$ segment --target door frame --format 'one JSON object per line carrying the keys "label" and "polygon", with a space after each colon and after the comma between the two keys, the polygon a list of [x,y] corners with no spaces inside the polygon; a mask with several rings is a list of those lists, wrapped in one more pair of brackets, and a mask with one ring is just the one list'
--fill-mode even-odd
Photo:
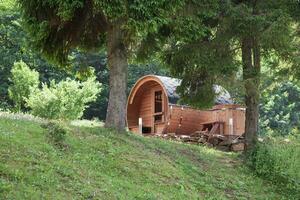
{"label": "door frame", "polygon": [[159,123],[164,123],[165,121],[165,111],[164,113],[165,109],[165,97],[164,92],[162,88],[152,88],[151,93],[151,99],[152,97],[151,105],[152,103],[151,108],[151,121],[152,125],[151,126],[153,131],[152,132],[152,133],[156,133],[155,126],[156,125],[155,122],[155,92],[161,92],[162,104],[162,121]]}

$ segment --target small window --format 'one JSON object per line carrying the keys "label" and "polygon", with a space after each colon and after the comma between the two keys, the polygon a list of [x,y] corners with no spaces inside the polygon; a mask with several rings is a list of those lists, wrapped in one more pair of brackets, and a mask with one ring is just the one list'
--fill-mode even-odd
{"label": "small window", "polygon": [[155,94],[155,113],[163,112],[162,111],[162,91],[156,91]]}
{"label": "small window", "polygon": [[154,107],[154,122],[162,122],[163,117],[162,113],[163,111],[163,109],[162,104],[163,106],[162,97],[162,91],[157,91],[155,92]]}

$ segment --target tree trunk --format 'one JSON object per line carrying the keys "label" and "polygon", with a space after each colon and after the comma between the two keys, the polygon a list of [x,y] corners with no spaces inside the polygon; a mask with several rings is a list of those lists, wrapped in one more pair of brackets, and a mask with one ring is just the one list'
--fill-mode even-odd
{"label": "tree trunk", "polygon": [[120,130],[124,130],[126,126],[126,105],[127,73],[128,68],[127,57],[127,52],[126,47],[124,44],[124,33],[121,28],[121,24],[117,24],[111,26],[108,31],[107,36],[108,57],[109,75],[109,88],[110,90],[109,95],[109,99],[106,117],[105,127],[114,128]]}
{"label": "tree trunk", "polygon": [[247,37],[242,40],[242,53],[243,71],[243,75],[245,91],[246,115],[245,128],[246,150],[250,150],[254,148],[257,138],[258,127],[259,111],[259,96],[260,74],[260,50],[257,41],[251,37]]}

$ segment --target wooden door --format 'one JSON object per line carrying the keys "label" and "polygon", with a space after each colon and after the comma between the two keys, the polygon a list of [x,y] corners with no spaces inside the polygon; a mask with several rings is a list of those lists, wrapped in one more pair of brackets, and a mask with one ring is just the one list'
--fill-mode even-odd
{"label": "wooden door", "polygon": [[153,115],[152,119],[153,123],[153,133],[157,133],[162,132],[163,122],[164,124],[164,98],[163,91],[161,90],[153,90],[153,108]]}

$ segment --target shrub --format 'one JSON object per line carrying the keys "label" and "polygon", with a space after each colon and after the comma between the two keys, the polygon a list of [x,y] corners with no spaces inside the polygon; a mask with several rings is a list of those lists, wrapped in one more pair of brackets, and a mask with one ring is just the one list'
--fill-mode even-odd
{"label": "shrub", "polygon": [[52,122],[48,122],[47,124],[43,124],[42,126],[45,130],[46,128],[46,135],[49,140],[56,146],[61,148],[65,146],[64,143],[67,132],[66,128],[59,124],[60,123]]}
{"label": "shrub", "polygon": [[31,91],[38,87],[39,83],[39,73],[34,70],[32,70],[22,61],[18,62],[15,62],[13,68],[12,66],[11,75],[12,75],[10,80],[12,83],[8,90],[9,96],[10,98],[14,103],[17,111],[21,111],[21,109],[24,105],[25,101],[25,97],[26,98],[30,95]]}
{"label": "shrub", "polygon": [[255,173],[269,180],[278,185],[278,188],[291,195],[291,199],[295,199],[300,198],[300,139],[295,137],[291,139],[275,138],[269,138],[265,141],[257,144],[257,147],[255,151],[253,151],[249,158],[249,162],[250,166],[254,169]]}
{"label": "shrub", "polygon": [[55,84],[55,81],[51,81],[50,86],[43,84],[41,89],[37,89],[29,95],[29,96],[26,100],[27,104],[32,110],[32,114],[38,116],[51,119],[66,119],[71,120],[80,118],[83,114],[83,112],[87,106],[87,104],[96,100],[97,96],[101,90],[101,84],[96,81],[95,77],[91,77],[86,80],[87,81],[81,82],[69,79]]}
{"label": "shrub", "polygon": [[276,84],[276,87],[272,87],[272,89],[268,89],[262,93],[262,99],[261,97],[262,102],[260,106],[260,128],[262,133],[268,133],[274,135],[278,134],[282,136],[291,134],[293,129],[300,129],[300,86],[295,83],[291,82],[284,82],[282,83]]}

